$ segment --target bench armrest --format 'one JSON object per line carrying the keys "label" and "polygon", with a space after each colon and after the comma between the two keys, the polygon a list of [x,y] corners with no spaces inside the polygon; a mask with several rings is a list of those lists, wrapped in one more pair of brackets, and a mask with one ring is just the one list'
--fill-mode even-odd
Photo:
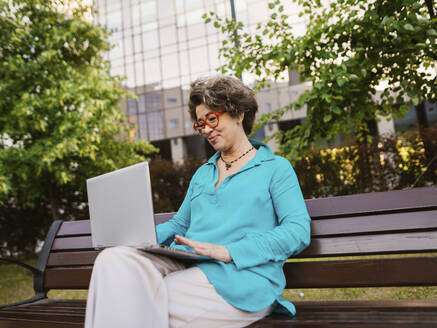
{"label": "bench armrest", "polygon": [[[32,272],[34,280],[34,281],[37,279],[41,279],[42,275],[42,271],[32,266],[17,260],[6,258],[0,258],[0,262],[3,262],[15,264],[25,268],[26,269]],[[43,291],[39,291],[35,289],[35,295],[29,299],[4,305],[0,305],[0,309],[12,306],[20,305],[34,302],[41,299],[46,298],[47,292]]]}
{"label": "bench armrest", "polygon": [[41,271],[36,268],[32,266],[17,260],[6,258],[1,258],[0,256],[0,261],[4,262],[11,263],[21,266],[31,271],[34,275],[37,274],[41,274]]}

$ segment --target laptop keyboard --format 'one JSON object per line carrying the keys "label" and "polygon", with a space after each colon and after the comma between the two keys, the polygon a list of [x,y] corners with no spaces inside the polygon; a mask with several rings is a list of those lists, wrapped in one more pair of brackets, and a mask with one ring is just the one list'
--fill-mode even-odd
{"label": "laptop keyboard", "polygon": [[158,245],[160,249],[161,248],[165,249],[175,252],[182,252],[188,254],[195,254],[195,253],[188,251],[174,248],[164,245]]}

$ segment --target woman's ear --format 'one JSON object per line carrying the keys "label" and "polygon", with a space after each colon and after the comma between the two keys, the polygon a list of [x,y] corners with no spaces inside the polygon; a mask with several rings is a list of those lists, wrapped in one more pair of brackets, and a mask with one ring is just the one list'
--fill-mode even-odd
{"label": "woman's ear", "polygon": [[240,124],[243,122],[244,118],[244,113],[242,113],[239,118],[238,121],[239,125]]}

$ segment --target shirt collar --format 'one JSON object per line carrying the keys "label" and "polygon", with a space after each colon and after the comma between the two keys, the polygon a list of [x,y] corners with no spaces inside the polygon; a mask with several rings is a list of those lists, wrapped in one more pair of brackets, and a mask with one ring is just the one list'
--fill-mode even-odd
{"label": "shirt collar", "polygon": [[[257,149],[257,152],[253,160],[254,160],[254,164],[258,164],[264,161],[274,160],[274,154],[272,150],[264,143],[260,141],[253,139],[249,139],[250,143]],[[220,152],[216,152],[208,161],[209,162],[206,163],[216,165],[217,161],[220,156]]]}

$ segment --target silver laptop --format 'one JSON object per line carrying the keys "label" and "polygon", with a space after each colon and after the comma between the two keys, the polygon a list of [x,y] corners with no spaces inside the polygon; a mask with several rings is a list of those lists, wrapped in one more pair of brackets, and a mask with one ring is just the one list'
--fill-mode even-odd
{"label": "silver laptop", "polygon": [[188,251],[180,250],[166,246],[157,244],[149,169],[148,162],[143,162],[86,180],[91,225],[92,243],[94,248],[103,248],[122,245],[135,247],[146,251],[160,254],[183,260],[213,260],[209,257],[199,255]]}

